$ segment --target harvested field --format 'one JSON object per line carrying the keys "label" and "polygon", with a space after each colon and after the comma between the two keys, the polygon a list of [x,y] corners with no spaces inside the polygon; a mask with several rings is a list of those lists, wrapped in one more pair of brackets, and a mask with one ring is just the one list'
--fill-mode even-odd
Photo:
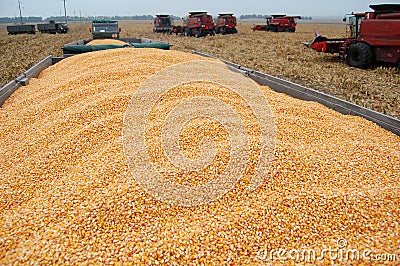
{"label": "harvested field", "polygon": [[[198,39],[172,35],[152,34],[152,22],[121,22],[122,32],[120,37],[145,37],[167,41],[174,45],[173,50],[188,51],[196,50],[214,55],[254,69],[287,79],[300,84],[308,86],[366,107],[395,117],[400,118],[400,75],[396,73],[395,68],[386,68],[379,66],[373,69],[363,70],[348,67],[344,62],[338,62],[338,56],[317,53],[304,47],[301,42],[310,41],[314,38],[313,29],[318,29],[321,34],[330,37],[344,37],[346,27],[342,24],[318,24],[304,23],[299,25],[295,34],[285,33],[252,32],[252,24],[242,22],[238,27],[239,33],[235,35],[220,35]],[[61,46],[68,42],[83,38],[90,38],[89,24],[71,24],[71,32],[66,35],[57,35],[37,34],[33,36],[7,36],[5,26],[0,26],[0,66],[0,84],[4,84],[8,81],[16,77],[32,65],[48,55],[62,55]]]}
{"label": "harvested field", "polygon": [[84,38],[90,38],[90,35],[88,31],[88,25],[84,25],[76,24],[71,27],[71,31],[67,34],[59,34],[55,35],[49,34],[42,34],[38,33],[34,35],[7,35],[6,26],[0,24],[0,87],[17,77],[25,71],[48,55],[62,56],[62,52],[61,48],[63,44]]}
{"label": "harvested field", "polygon": [[[301,101],[275,92],[266,87],[259,87],[274,115],[276,135],[275,156],[264,183],[254,192],[246,191],[243,186],[251,176],[256,156],[250,156],[243,178],[231,191],[212,203],[194,207],[171,206],[156,200],[142,189],[133,179],[125,156],[122,138],[125,112],[134,93],[152,75],[173,64],[195,60],[201,57],[185,53],[147,49],[115,49],[84,54],[68,58],[44,71],[39,79],[32,79],[29,85],[18,89],[0,110],[0,264],[119,264],[222,265],[258,265],[264,263],[281,264],[277,250],[314,251],[320,260],[310,262],[327,265],[336,264],[370,264],[368,259],[334,259],[334,255],[321,256],[322,249],[341,250],[347,253],[369,251],[371,256],[378,254],[399,254],[399,216],[400,137],[393,134],[362,118],[340,114],[317,103]],[[227,150],[232,141],[215,121],[200,119],[187,124],[179,136],[187,156],[197,157],[200,139],[209,136],[221,150],[221,156],[214,162],[223,164],[231,154]],[[149,124],[157,125],[157,120],[164,120],[166,110],[170,110],[190,90],[188,86],[183,90],[173,90],[159,101],[149,116]],[[198,83],[193,92],[228,99],[239,112],[249,107],[240,103],[240,97],[224,93],[219,86],[209,88]],[[165,168],[163,173],[170,173],[172,169],[165,163],[157,148],[152,149],[159,135],[155,126],[150,126],[145,139],[150,142],[149,153],[155,165]],[[190,185],[190,180],[183,180],[178,176],[170,176],[173,180]],[[248,130],[249,135],[258,135],[256,126]],[[244,112],[250,124],[255,124],[252,118]]]}

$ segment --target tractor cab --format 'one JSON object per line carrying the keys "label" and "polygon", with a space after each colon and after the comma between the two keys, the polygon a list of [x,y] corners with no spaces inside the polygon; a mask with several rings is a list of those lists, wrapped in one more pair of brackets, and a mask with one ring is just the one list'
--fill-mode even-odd
{"label": "tractor cab", "polygon": [[120,33],[122,29],[118,27],[118,21],[112,20],[93,20],[92,22],[92,26],[90,30],[92,32],[93,38],[94,39],[115,38],[119,38]]}

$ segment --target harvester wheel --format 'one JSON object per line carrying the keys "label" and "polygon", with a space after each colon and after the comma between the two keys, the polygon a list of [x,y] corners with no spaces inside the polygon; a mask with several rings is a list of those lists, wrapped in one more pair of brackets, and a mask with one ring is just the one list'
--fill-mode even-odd
{"label": "harvester wheel", "polygon": [[188,37],[189,35],[190,37],[190,31],[192,31],[188,28],[185,28],[184,33],[184,35]]}
{"label": "harvester wheel", "polygon": [[348,65],[353,66],[359,68],[366,68],[370,66],[372,62],[372,51],[371,49],[367,44],[363,43],[357,43],[350,46],[347,52],[347,61]]}
{"label": "harvester wheel", "polygon": [[196,31],[195,34],[194,34],[196,38],[199,38],[201,35],[202,34],[198,31]]}

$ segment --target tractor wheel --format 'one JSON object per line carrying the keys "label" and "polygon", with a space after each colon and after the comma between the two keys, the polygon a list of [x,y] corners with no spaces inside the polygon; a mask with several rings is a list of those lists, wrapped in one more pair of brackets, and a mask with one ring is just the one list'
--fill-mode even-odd
{"label": "tractor wheel", "polygon": [[201,33],[198,31],[196,31],[194,35],[197,39],[198,38],[201,37]]}
{"label": "tractor wheel", "polygon": [[217,25],[215,28],[215,33],[218,34],[220,33],[220,29]]}
{"label": "tractor wheel", "polygon": [[353,66],[359,68],[366,68],[370,66],[372,62],[372,51],[371,49],[367,44],[363,43],[356,43],[352,45],[348,48],[347,55],[347,61],[348,65]]}
{"label": "tractor wheel", "polygon": [[286,27],[285,32],[292,32],[291,28],[287,28]]}

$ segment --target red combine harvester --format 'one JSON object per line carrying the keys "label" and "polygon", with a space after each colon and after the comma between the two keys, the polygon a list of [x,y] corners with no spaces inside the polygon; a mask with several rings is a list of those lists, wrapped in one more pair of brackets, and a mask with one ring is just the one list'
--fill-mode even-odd
{"label": "red combine harvester", "polygon": [[306,46],[320,52],[330,53],[333,54],[338,53],[343,59],[345,58],[348,65],[360,68],[368,68],[376,61],[387,63],[396,64],[400,70],[400,4],[378,4],[369,6],[374,12],[354,13],[345,16],[344,21],[348,21],[346,28],[349,38],[331,39],[321,36],[316,31],[316,38],[310,43],[304,42]]}
{"label": "red combine harvester", "polygon": [[215,35],[214,26],[214,24],[212,16],[207,14],[207,12],[190,12],[187,20],[186,24],[183,29],[183,32],[185,36],[191,36],[200,37],[208,35]]}
{"label": "red combine harvester", "polygon": [[234,34],[238,32],[236,28],[237,24],[237,20],[235,16],[232,15],[234,14],[228,13],[220,13],[216,21],[215,32],[215,33],[219,34],[220,33],[224,35],[225,34]]}
{"label": "red combine harvester", "polygon": [[296,20],[294,19],[301,19],[301,16],[296,16],[276,15],[266,16],[267,24],[267,31],[278,32],[295,32],[297,24]]}
{"label": "red combine harvester", "polygon": [[167,33],[172,34],[173,26],[172,20],[170,15],[160,15],[156,15],[156,16],[154,20],[154,25],[153,32],[156,33]]}
{"label": "red combine harvester", "polygon": [[254,25],[252,29],[254,30],[252,31],[261,31],[282,32],[295,32],[297,24],[296,19],[301,19],[301,16],[296,16],[276,15],[270,15],[272,16],[267,16],[266,19],[267,24],[265,25]]}

